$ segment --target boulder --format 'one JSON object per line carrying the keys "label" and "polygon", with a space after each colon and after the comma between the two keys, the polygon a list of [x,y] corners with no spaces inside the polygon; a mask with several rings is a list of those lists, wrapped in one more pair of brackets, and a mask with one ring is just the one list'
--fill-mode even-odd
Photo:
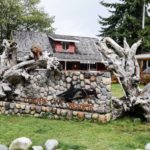
{"label": "boulder", "polygon": [[32,146],[32,150],[43,150],[43,147],[41,146]]}
{"label": "boulder", "polygon": [[145,146],[145,150],[150,150],[150,143],[147,143]]}
{"label": "boulder", "polygon": [[53,139],[48,139],[45,144],[45,146],[46,150],[54,150],[58,147],[58,143],[59,144],[57,140]]}
{"label": "boulder", "polygon": [[13,141],[12,142],[9,147],[9,150],[28,150],[31,145],[32,145],[32,142],[29,138],[23,137],[19,138],[18,138]]}
{"label": "boulder", "polygon": [[4,145],[0,144],[0,150],[9,150],[7,149],[9,148]]}

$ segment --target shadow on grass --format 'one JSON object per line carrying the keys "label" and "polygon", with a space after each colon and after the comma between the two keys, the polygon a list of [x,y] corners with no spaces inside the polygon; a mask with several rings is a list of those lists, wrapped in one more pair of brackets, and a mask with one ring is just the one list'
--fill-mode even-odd
{"label": "shadow on grass", "polygon": [[62,150],[66,150],[70,149],[75,150],[87,150],[88,148],[84,146],[80,145],[74,145],[76,144],[72,145],[74,144],[68,144],[60,142],[60,144],[58,148],[60,148]]}

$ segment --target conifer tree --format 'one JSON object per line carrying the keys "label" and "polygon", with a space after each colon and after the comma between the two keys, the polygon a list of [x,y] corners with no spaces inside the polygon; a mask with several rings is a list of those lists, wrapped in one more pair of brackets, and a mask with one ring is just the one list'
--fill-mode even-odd
{"label": "conifer tree", "polygon": [[[105,37],[108,36],[112,38],[118,42],[120,44],[122,44],[123,38],[126,37],[129,43],[129,44],[133,43],[139,39],[139,38],[143,38],[143,44],[141,47],[140,51],[138,51],[138,53],[150,51],[150,17],[148,13],[150,13],[150,12],[148,9],[148,5],[150,4],[150,0],[120,0],[120,2],[116,3],[108,3],[103,0],[104,1],[100,1],[100,4],[107,8],[108,8],[108,10],[111,14],[110,16],[105,18],[100,15],[99,18],[99,24],[102,26],[100,32],[99,36]],[[146,5],[145,6],[146,11],[145,12],[145,27],[146,28],[142,29],[143,6],[145,2]]]}

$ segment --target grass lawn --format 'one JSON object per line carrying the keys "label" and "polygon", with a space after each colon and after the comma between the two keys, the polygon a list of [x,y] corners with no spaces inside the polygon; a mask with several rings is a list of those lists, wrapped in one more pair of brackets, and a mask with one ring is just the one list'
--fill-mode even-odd
{"label": "grass lawn", "polygon": [[[12,140],[16,138],[24,136],[32,139],[34,145],[44,145],[44,142],[48,139],[56,139],[59,141],[61,150],[66,150],[70,149],[79,150],[84,150],[88,149],[95,150],[134,150],[137,148],[143,149],[146,143],[150,142],[150,124],[142,123],[136,119],[132,119],[126,118],[111,122],[107,124],[102,124],[92,123],[87,121],[79,122],[75,121],[55,120],[43,119],[30,117],[26,117],[6,116],[0,115],[0,144],[4,144],[9,145]],[[113,96],[119,97],[123,96],[123,92],[119,84],[113,84],[112,87]]]}
{"label": "grass lawn", "polygon": [[[112,95],[119,98],[123,96],[124,94],[123,90],[120,84],[116,83],[117,84],[112,84]],[[140,87],[141,89],[145,86],[141,84],[139,87]]]}
{"label": "grass lawn", "polygon": [[30,117],[26,117],[6,116],[0,115],[0,143],[8,145],[13,139],[24,136],[32,139],[34,145],[43,145],[46,140],[50,138],[51,139],[53,138],[58,140],[60,143],[60,148],[63,150],[71,149],[78,150],[84,150],[88,149],[95,150],[134,150],[137,148],[143,148],[146,143],[150,142],[150,125],[142,123],[138,121],[134,121],[127,118],[111,122],[112,123],[104,124],[91,123],[86,121],[80,122],[73,121],[53,120],[43,119]]}
{"label": "grass lawn", "polygon": [[112,95],[119,98],[120,96],[121,98],[124,94],[123,90],[120,84],[112,84],[112,89],[111,87],[112,93]]}

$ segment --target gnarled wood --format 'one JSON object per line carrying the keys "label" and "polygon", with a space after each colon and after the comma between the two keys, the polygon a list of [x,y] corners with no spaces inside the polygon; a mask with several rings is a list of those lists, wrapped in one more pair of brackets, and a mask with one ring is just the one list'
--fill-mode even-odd
{"label": "gnarled wood", "polygon": [[124,47],[119,46],[115,41],[108,37],[107,37],[98,43],[98,47],[101,52],[107,61],[106,60],[106,65],[109,70],[116,75],[119,81],[122,86],[125,93],[125,97],[121,98],[121,100],[116,99],[114,98],[112,99],[113,109],[112,108],[113,119],[115,119],[122,116],[123,115],[127,112],[131,112],[137,115],[137,111],[140,117],[142,117],[148,121],[150,121],[150,84],[146,87],[144,89],[141,93],[138,86],[140,79],[140,69],[139,65],[135,56],[137,49],[141,44],[142,40],[140,40],[135,43],[130,47],[125,38],[123,43]]}
{"label": "gnarled wood", "polygon": [[[53,69],[58,70],[59,70],[59,64],[60,66],[58,59],[54,57],[50,57],[48,53],[45,53],[45,54],[41,56],[39,60],[35,61],[36,60],[27,60],[18,64],[13,66],[13,67],[4,68],[2,69],[1,67],[1,76],[0,91],[0,98],[3,98],[7,96],[7,92],[11,91],[11,89],[10,85],[19,84],[22,80],[23,77],[26,81],[30,80],[30,75],[28,73],[29,70],[32,69],[39,69],[43,68],[49,70]],[[35,66],[34,67],[34,68],[31,67]]]}

